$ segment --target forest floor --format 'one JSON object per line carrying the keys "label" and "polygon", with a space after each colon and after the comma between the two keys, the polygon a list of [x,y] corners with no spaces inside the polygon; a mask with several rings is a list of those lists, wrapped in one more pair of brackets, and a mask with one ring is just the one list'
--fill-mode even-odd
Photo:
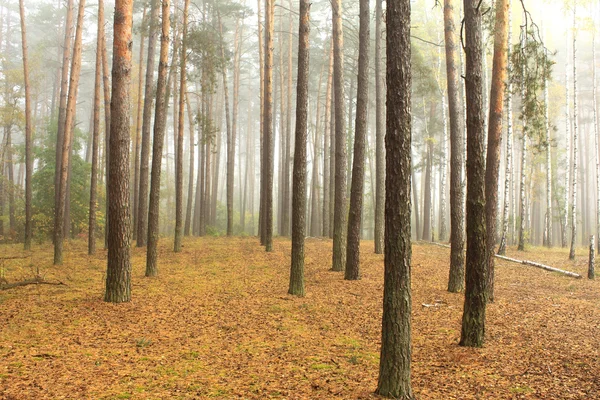
{"label": "forest floor", "polygon": [[[372,254],[373,242],[363,241],[361,258],[362,280],[345,282],[341,273],[330,272],[331,240],[308,239],[306,250],[306,298],[288,296],[290,240],[275,239],[273,253],[265,253],[254,238],[217,238],[187,239],[181,254],[172,253],[172,240],[161,239],[159,251],[159,278],[144,278],[145,249],[133,248],[132,301],[122,305],[102,302],[106,263],[104,250],[88,257],[85,241],[66,242],[64,267],[52,267],[52,253],[49,244],[36,249],[29,259],[5,261],[5,280],[13,282],[33,277],[35,267],[50,281],[63,281],[66,286],[30,285],[0,292],[0,399],[186,399],[233,398],[256,399],[376,399],[381,322],[383,275],[383,256]],[[600,399],[600,281],[579,280],[531,267],[496,260],[496,301],[487,307],[486,342],[482,349],[459,348],[463,295],[446,292],[449,250],[429,244],[413,245],[412,296],[413,389],[418,399]],[[575,261],[567,261],[567,250],[533,248],[525,252],[509,251],[509,256],[533,260],[586,275],[587,255],[582,247]],[[2,246],[3,256],[20,255],[21,246]]]}

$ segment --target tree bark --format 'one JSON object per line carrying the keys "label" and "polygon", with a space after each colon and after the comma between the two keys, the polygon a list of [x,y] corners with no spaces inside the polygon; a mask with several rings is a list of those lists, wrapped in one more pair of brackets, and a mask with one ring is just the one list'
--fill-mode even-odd
{"label": "tree bark", "polygon": [[263,221],[265,232],[265,239],[264,244],[267,252],[273,251],[272,239],[273,233],[273,129],[273,51],[274,15],[273,0],[265,0],[265,37],[264,60],[264,108],[263,127],[264,131],[263,135],[264,177],[264,184],[263,191],[264,203],[263,208],[265,216]]}
{"label": "tree bark", "polygon": [[464,287],[465,271],[464,260],[464,187],[462,183],[464,155],[463,143],[464,139],[464,130],[459,89],[459,72],[457,62],[457,38],[454,9],[455,4],[454,0],[444,0],[444,21],[447,86],[450,129],[450,203],[451,247],[448,291],[456,293],[461,292]]}
{"label": "tree bark", "polygon": [[333,65],[333,39],[331,42],[329,53],[329,60],[328,77],[325,104],[325,122],[324,126],[323,165],[323,211],[322,215],[323,223],[322,237],[328,237],[330,232],[331,194],[332,191],[330,183],[331,168],[330,167],[330,145],[332,112],[331,101],[332,97]]}
{"label": "tree bark", "polygon": [[188,12],[190,0],[184,0],[183,23],[183,28],[181,52],[180,57],[180,82],[179,95],[178,124],[176,156],[176,164],[175,168],[176,182],[176,216],[174,240],[174,252],[180,252],[182,247],[183,225],[183,155],[184,133],[184,114],[186,91],[186,70],[187,48],[188,20]]}
{"label": "tree bark", "polygon": [[341,0],[334,0],[331,2],[332,8],[332,15],[334,50],[334,97],[335,105],[334,109],[335,117],[335,183],[333,233],[333,244],[332,271],[344,271],[346,262],[346,242],[347,216],[346,185],[346,126],[344,106],[343,48],[342,11]]}
{"label": "tree bark", "polygon": [[467,240],[465,297],[460,346],[481,347],[484,341],[485,327],[486,297],[487,239],[485,206],[486,202],[484,189],[485,185],[485,170],[483,146],[484,136],[484,127],[482,65],[482,13],[478,0],[464,0],[466,52],[466,67],[465,90],[467,105],[467,184],[466,225]]}
{"label": "tree bark", "polygon": [[494,255],[498,201],[498,187],[500,164],[502,129],[502,122],[505,88],[505,82],[507,78],[507,50],[508,10],[510,6],[509,0],[497,0],[494,33],[494,48],[492,78],[491,89],[489,101],[489,115],[486,170],[485,176],[486,230],[488,234],[487,249],[488,253],[487,260],[487,301],[494,302]]}
{"label": "tree bark", "polygon": [[296,121],[295,144],[293,176],[292,213],[292,244],[290,281],[288,293],[297,296],[304,296],[305,292],[304,281],[304,246],[306,227],[305,217],[306,213],[306,162],[307,130],[309,55],[310,9],[310,0],[300,0],[298,63]]}
{"label": "tree bark", "polygon": [[[158,75],[156,93],[155,116],[153,138],[153,147],[149,205],[146,267],[145,276],[149,277],[158,275],[158,257],[157,250],[159,235],[159,222],[160,186],[164,138],[167,115],[168,99],[166,96],[168,84],[167,82],[168,66],[170,19],[170,0],[161,0],[162,12],[162,28],[160,44]],[[181,157],[178,157],[178,164],[182,161]],[[181,92],[183,99],[183,89]]]}
{"label": "tree bark", "polygon": [[375,254],[383,254],[384,232],[384,213],[385,191],[385,150],[384,146],[385,126],[385,113],[384,90],[385,86],[384,77],[382,71],[382,45],[383,27],[382,29],[383,15],[382,6],[383,0],[376,0],[375,29],[375,93],[376,141],[375,149],[376,167],[375,224],[374,235]]}
{"label": "tree bark", "polygon": [[409,400],[414,398],[411,386],[411,310],[412,306],[411,291],[411,199],[411,89],[410,0],[392,0],[387,2],[387,89],[386,156],[384,282],[381,351],[378,384],[376,393],[386,397]]}
{"label": "tree bark", "polygon": [[[133,217],[132,222],[133,228],[137,226],[138,207],[139,197],[140,152],[141,140],[142,116],[142,105],[144,105],[142,91],[144,77],[143,72],[144,37],[146,18],[146,5],[143,10],[142,23],[142,29],[140,35],[140,47],[138,73],[138,97],[136,117],[136,121],[134,155],[134,166],[133,199]],[[137,236],[137,229],[133,229],[133,239],[136,240]]]}
{"label": "tree bark", "polygon": [[106,282],[105,301],[114,303],[129,302],[131,297],[130,229],[129,206],[129,180],[130,104],[129,96],[131,73],[132,16],[133,0],[117,0],[115,4],[113,54],[113,68],[111,116],[110,154],[109,179],[111,183],[109,187],[109,195],[111,200],[109,204],[109,213],[111,233],[108,238],[108,256]]}
{"label": "tree bark", "polygon": [[26,30],[24,4],[24,0],[19,0],[20,21],[21,25],[22,47],[24,81],[25,99],[25,123],[26,175],[25,198],[25,227],[24,250],[31,250],[32,230],[32,175],[33,165],[32,142],[31,101],[29,78],[29,71]]}
{"label": "tree bark", "polygon": [[148,193],[150,145],[150,136],[152,105],[156,95],[154,85],[154,71],[156,44],[158,34],[157,30],[159,7],[158,0],[152,0],[151,5],[151,11],[148,36],[148,47],[147,62],[145,84],[145,91],[142,130],[142,137],[140,161],[139,188],[137,219],[137,247],[144,247],[147,243],[148,205]]}
{"label": "tree bark", "polygon": [[102,42],[104,39],[104,4],[103,0],[99,0],[98,7],[98,18],[97,41],[95,71],[95,79],[93,103],[93,122],[92,145],[92,160],[91,173],[90,194],[89,215],[88,238],[88,254],[91,255],[95,254],[96,248],[96,221],[97,199],[98,163],[98,147],[100,124],[100,115],[101,97],[100,89],[102,77]]}
{"label": "tree bark", "polygon": [[[186,102],[188,114],[189,132],[189,161],[188,184],[188,190],[186,212],[186,216],[184,228],[184,236],[189,236],[191,225],[194,194],[194,151],[196,147],[194,137],[195,130],[194,129],[194,119],[188,95],[186,93]],[[198,143],[198,147],[202,144]]]}
{"label": "tree bark", "polygon": [[58,188],[59,193],[55,221],[54,265],[62,265],[63,261],[64,219],[66,200],[68,169],[74,123],[76,102],[81,64],[81,50],[83,23],[85,0],[80,0],[78,11],[77,26],[74,44],[71,71],[71,75],[69,81],[69,91],[67,101],[67,106],[65,116],[65,127],[63,145],[61,157],[60,180],[60,184]]}
{"label": "tree bark", "polygon": [[368,78],[370,42],[370,17],[369,0],[361,0],[359,4],[359,16],[360,20],[359,31],[359,44],[357,90],[357,99],[355,121],[355,132],[353,158],[353,166],[348,223],[346,264],[345,275],[345,280],[355,280],[360,279],[359,257],[360,251],[360,233],[362,214],[363,200],[365,157],[365,146],[367,131],[367,123],[369,80]]}

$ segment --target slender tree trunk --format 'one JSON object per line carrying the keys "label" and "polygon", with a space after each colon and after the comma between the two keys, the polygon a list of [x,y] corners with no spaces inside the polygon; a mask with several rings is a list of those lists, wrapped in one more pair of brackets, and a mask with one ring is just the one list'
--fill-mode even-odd
{"label": "slender tree trunk", "polygon": [[95,76],[93,114],[92,153],[91,181],[90,188],[89,222],[88,233],[88,254],[93,255],[96,250],[96,221],[97,199],[98,163],[98,147],[100,124],[100,115],[101,97],[100,89],[102,77],[102,42],[104,39],[104,5],[103,0],[99,0],[98,7],[98,21]]}
{"label": "slender tree trunk", "polygon": [[329,60],[328,77],[325,104],[325,120],[323,132],[324,132],[323,161],[323,212],[322,216],[323,220],[323,226],[322,237],[329,237],[330,227],[330,214],[331,204],[330,200],[331,194],[330,177],[331,173],[330,168],[330,146],[331,129],[332,107],[331,109],[333,70],[333,41],[332,39],[329,51]]}
{"label": "slender tree trunk", "polygon": [[[157,251],[159,235],[159,221],[160,187],[163,149],[167,115],[168,100],[166,96],[168,84],[167,82],[168,66],[170,21],[170,0],[161,0],[162,12],[162,29],[161,33],[159,62],[156,95],[155,116],[153,138],[153,147],[148,220],[148,229],[146,267],[145,276],[149,277],[158,275],[158,256]],[[183,84],[180,98],[183,99],[185,86]],[[178,165],[182,162],[181,154],[178,154]],[[182,125],[182,118],[180,114],[180,125]],[[182,57],[182,64],[184,64],[185,57]],[[179,103],[182,110],[184,105]],[[182,67],[182,81],[184,71]],[[184,14],[188,11],[186,7]],[[182,50],[186,50],[184,45]]]}
{"label": "slender tree trunk", "polygon": [[184,0],[183,23],[183,35],[180,58],[180,78],[178,120],[177,145],[176,150],[176,164],[175,168],[176,180],[176,216],[174,240],[174,252],[180,252],[182,247],[183,225],[183,154],[184,132],[184,112],[186,92],[186,69],[187,47],[188,21],[188,12],[190,0]]}
{"label": "slender tree trunk", "polygon": [[383,254],[384,232],[384,209],[385,193],[384,189],[385,183],[385,151],[384,147],[385,125],[385,113],[384,92],[385,84],[382,69],[382,45],[383,27],[382,29],[383,15],[382,6],[383,0],[376,0],[375,29],[375,109],[376,126],[375,129],[376,143],[375,147],[376,169],[375,221],[374,236],[375,254]]}
{"label": "slender tree trunk", "polygon": [[[433,138],[429,136],[426,140],[427,151],[426,149],[426,163],[425,178],[423,190],[424,197],[423,216],[423,227],[422,240],[428,241],[432,240],[432,234],[431,225],[432,217],[431,213],[432,205],[432,190],[431,186],[432,181],[433,147]],[[434,114],[434,103],[432,103],[431,108],[432,112],[430,118],[432,118]],[[428,131],[426,135],[430,135]]]}
{"label": "slender tree trunk", "polygon": [[265,46],[262,26],[263,22],[261,10],[262,10],[261,1],[257,0],[258,34],[259,61],[260,83],[260,92],[259,96],[260,110],[260,128],[259,132],[260,148],[260,179],[259,202],[259,214],[258,229],[260,240],[260,244],[264,245],[265,240],[264,219],[265,212],[264,209],[264,141],[263,133],[264,135],[264,80],[265,76],[264,69],[264,46]]}
{"label": "slender tree trunk", "polygon": [[113,53],[113,69],[111,115],[110,156],[109,179],[111,183],[109,190],[110,201],[109,208],[110,227],[111,233],[108,238],[108,256],[106,282],[105,301],[116,303],[131,301],[130,227],[129,198],[129,179],[130,107],[129,91],[130,91],[131,70],[132,14],[133,4],[131,0],[117,0],[115,6]]}
{"label": "slender tree trunk", "polygon": [[156,94],[154,86],[154,71],[156,44],[158,33],[157,27],[158,23],[158,14],[160,10],[158,0],[152,0],[151,5],[151,11],[148,36],[148,46],[147,65],[145,83],[145,91],[142,130],[142,137],[140,161],[139,188],[137,219],[137,247],[144,247],[147,243],[148,194],[150,143],[150,136],[152,104]]}
{"label": "slender tree trunk", "polygon": [[265,216],[264,219],[265,239],[264,244],[267,252],[273,251],[272,240],[273,232],[273,133],[273,36],[274,32],[273,15],[273,0],[265,0],[265,21],[264,80],[264,92],[263,143],[264,166],[265,170],[264,175],[264,182],[263,195],[265,200],[263,207]]}
{"label": "slender tree trunk", "polygon": [[348,223],[346,265],[345,280],[356,280],[360,278],[359,260],[360,246],[360,232],[362,213],[363,199],[365,156],[365,145],[367,133],[367,122],[369,81],[368,77],[370,42],[370,19],[369,0],[363,0],[359,1],[360,12],[358,71],[357,84],[357,97],[353,162],[351,193]]}
{"label": "slender tree trunk", "polygon": [[[527,142],[528,130],[526,117],[524,117],[522,123],[523,124],[522,131],[522,144],[520,180],[520,223],[519,228],[518,251],[525,251],[526,231],[526,191],[525,187],[526,181]],[[525,115],[523,103],[526,95],[526,88],[523,82],[521,84],[522,114]],[[526,43],[523,32],[521,35],[521,48],[525,48]],[[524,68],[522,66],[521,75],[524,76]]]}
{"label": "slender tree trunk", "polygon": [[103,94],[105,117],[105,152],[104,156],[105,162],[105,173],[106,177],[105,182],[106,191],[105,208],[105,219],[106,223],[105,230],[105,249],[108,249],[108,240],[110,221],[109,215],[110,211],[110,192],[109,188],[110,182],[109,176],[110,154],[110,148],[109,144],[110,140],[111,124],[111,85],[109,75],[109,67],[106,42],[106,37],[104,37],[102,41],[102,53],[103,75]]}
{"label": "slender tree trunk", "polygon": [[[62,156],[64,137],[66,112],[69,82],[69,67],[71,55],[71,40],[73,33],[73,0],[68,0],[65,21],[65,36],[63,44],[62,65],[60,77],[60,88],[59,109],[57,127],[57,134],[55,160],[55,179],[54,183],[55,191],[55,218],[58,213],[59,191],[62,166]],[[53,238],[57,237],[56,231]],[[57,228],[55,224],[55,232]]]}
{"label": "slender tree trunk", "polygon": [[314,135],[313,146],[313,159],[312,166],[311,189],[310,225],[310,236],[315,237],[319,236],[321,230],[319,224],[319,202],[320,198],[319,189],[319,149],[318,145],[320,141],[321,121],[320,123],[321,115],[321,93],[324,64],[322,64],[319,76],[319,80],[316,101],[316,115]]}
{"label": "slender tree trunk", "polygon": [[464,130],[459,89],[459,72],[457,62],[457,43],[456,20],[454,12],[455,0],[444,0],[444,21],[447,85],[450,128],[450,209],[451,243],[450,268],[448,286],[448,291],[457,293],[462,291],[464,287],[465,271],[464,260],[464,187],[462,183],[464,152],[463,146],[464,136]]}
{"label": "slender tree trunk", "polygon": [[592,55],[593,95],[593,109],[594,139],[595,137],[594,146],[594,150],[596,165],[596,202],[597,200],[596,209],[596,226],[595,233],[598,240],[598,251],[600,254],[600,134],[598,125],[597,104],[598,106],[597,99],[596,66],[595,64],[596,60],[595,41],[595,31],[592,34]]}
{"label": "slender tree trunk", "polygon": [[241,53],[240,39],[242,34],[243,34],[241,26],[243,23],[237,17],[233,48],[234,55],[233,66],[233,91],[232,114],[231,137],[231,144],[228,148],[228,165],[227,169],[228,189],[230,185],[231,188],[229,192],[231,197],[231,205],[232,209],[231,213],[233,216],[233,203],[235,160],[235,151],[237,136],[238,112],[239,107],[240,63]]}
{"label": "slender tree trunk", "polygon": [[[143,30],[141,30],[140,39],[140,47],[138,73],[138,97],[136,117],[135,142],[134,164],[133,203],[133,215],[132,226],[137,227],[138,207],[139,200],[140,158],[141,134],[142,122],[142,105],[144,104],[142,92],[144,76],[143,73],[144,36],[146,19],[146,5],[143,10],[142,23]],[[136,240],[137,236],[137,229],[133,229],[133,239]]]}
{"label": "slender tree trunk", "polygon": [[290,282],[288,293],[293,295],[304,296],[305,292],[304,283],[304,245],[306,226],[305,222],[306,208],[306,162],[307,128],[308,92],[309,68],[309,56],[310,4],[309,0],[300,0],[298,63],[296,121],[295,144],[293,178],[293,186],[292,207],[293,211],[292,220],[292,244]]}
{"label": "slender tree trunk", "polygon": [[335,190],[333,233],[333,245],[332,270],[337,271],[344,271],[346,262],[346,238],[345,236],[347,227],[346,184],[346,124],[344,112],[344,101],[343,52],[342,9],[341,0],[334,0],[331,2],[333,15],[332,19],[333,29],[334,53],[334,93],[335,105],[334,109],[335,117]]}
{"label": "slender tree trunk", "polygon": [[[191,225],[194,191],[194,152],[195,148],[194,143],[195,142],[194,137],[195,130],[194,129],[194,120],[188,95],[186,93],[186,102],[188,114],[189,132],[189,161],[188,184],[188,189],[185,224],[184,229],[184,235],[189,237]],[[198,143],[198,147],[202,144]]]}
{"label": "slender tree trunk", "polygon": [[32,230],[32,172],[33,166],[32,143],[32,128],[31,113],[31,99],[29,79],[29,70],[26,31],[24,4],[24,0],[19,0],[19,6],[21,27],[22,45],[23,70],[24,76],[25,104],[25,128],[26,170],[25,203],[25,227],[24,250],[31,250]]}
{"label": "slender tree trunk", "polygon": [[477,0],[464,0],[464,9],[466,64],[465,90],[467,105],[467,185],[466,224],[467,240],[465,297],[460,346],[481,347],[484,341],[486,304],[487,235],[486,228],[485,170],[483,146],[484,136],[484,127],[482,65],[482,11]]}
{"label": "slender tree trunk", "polygon": [[[552,223],[553,219],[552,204],[552,175],[551,152],[550,130],[549,117],[549,104],[548,83],[548,79],[544,79],[544,97],[545,119],[546,156],[546,207],[545,222],[544,241],[546,246],[550,248],[553,246]],[[595,91],[594,93],[594,102],[595,100]],[[594,113],[596,111],[594,105]]]}
{"label": "slender tree trunk", "polygon": [[569,255],[569,259],[573,260],[575,257],[575,251],[577,231],[577,211],[576,207],[577,199],[577,189],[578,149],[578,108],[577,98],[578,94],[577,89],[577,68],[576,64],[577,60],[576,55],[577,51],[576,44],[577,35],[576,28],[576,2],[573,5],[573,142],[573,178],[572,187],[573,185],[571,208],[572,206],[571,217],[571,226],[572,230],[571,237],[571,243]]}
{"label": "slender tree trunk", "polygon": [[[283,214],[284,216],[282,229],[285,235],[289,235],[290,229],[290,209],[291,205],[290,180],[291,159],[292,159],[291,151],[292,137],[292,102],[293,62],[292,56],[293,50],[293,21],[292,12],[288,12],[289,20],[288,52],[287,73],[287,99],[286,103],[287,107],[286,116],[285,143],[286,141],[284,162],[283,201]],[[292,0],[288,0],[289,9],[293,10]]]}
{"label": "slender tree trunk", "polygon": [[565,136],[566,140],[565,151],[565,163],[566,167],[564,193],[565,191],[564,204],[564,209],[562,221],[561,240],[561,246],[566,249],[567,246],[567,234],[569,218],[568,219],[569,211],[570,178],[571,168],[571,148],[570,144],[571,140],[571,124],[569,86],[569,76],[568,69],[569,71],[568,58],[568,34],[566,35],[567,41],[566,46],[565,79]]}
{"label": "slender tree trunk", "polygon": [[411,247],[410,193],[411,171],[411,115],[410,10],[410,2],[406,0],[393,0],[387,2],[387,85],[386,163],[385,213],[385,259],[381,353],[379,368],[379,376],[376,394],[388,397],[408,400],[414,398],[411,386]]}
{"label": "slender tree trunk", "polygon": [[494,48],[492,78],[491,89],[489,101],[489,118],[487,144],[487,154],[485,180],[485,187],[487,246],[487,274],[486,279],[487,301],[494,302],[494,262],[498,201],[498,186],[500,166],[503,108],[504,104],[505,84],[507,77],[507,50],[508,10],[510,6],[509,0],[496,0],[496,14],[494,32]]}
{"label": "slender tree trunk", "polygon": [[69,159],[71,151],[71,137],[73,133],[75,110],[77,95],[81,63],[81,48],[85,0],[80,0],[78,9],[77,28],[74,43],[69,90],[65,120],[65,126],[63,146],[61,157],[60,186],[57,188],[59,192],[55,222],[54,265],[62,265],[63,259],[63,243],[64,217],[66,201],[67,183]]}

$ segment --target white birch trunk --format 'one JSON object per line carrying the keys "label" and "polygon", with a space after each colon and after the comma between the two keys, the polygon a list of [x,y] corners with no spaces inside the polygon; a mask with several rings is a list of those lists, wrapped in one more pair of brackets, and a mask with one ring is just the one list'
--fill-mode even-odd
{"label": "white birch trunk", "polygon": [[572,185],[573,189],[572,193],[571,216],[571,225],[572,230],[571,235],[571,245],[569,255],[569,259],[575,259],[575,249],[577,230],[577,214],[576,210],[577,196],[577,173],[578,163],[577,159],[578,155],[578,127],[577,90],[577,78],[576,55],[576,4],[574,4],[573,9],[573,143],[573,180]]}
{"label": "white birch trunk", "polygon": [[[567,61],[565,67],[565,122],[565,136],[566,140],[565,151],[565,161],[566,169],[564,191],[565,189],[564,200],[564,206],[562,218],[561,245],[563,248],[567,248],[567,234],[568,222],[570,191],[571,156],[571,148],[570,144],[571,140],[570,136],[571,132],[570,98],[569,91],[569,66]],[[566,53],[568,54],[568,34],[566,34],[567,40]],[[566,60],[568,60],[568,56],[567,56]]]}
{"label": "white birch trunk", "polygon": [[552,234],[552,193],[551,186],[552,180],[551,157],[550,135],[549,118],[549,107],[548,84],[548,79],[545,79],[544,84],[544,94],[545,116],[545,126],[546,148],[546,172],[547,170],[546,179],[546,212],[545,219],[544,244],[548,247],[552,247],[553,243]]}

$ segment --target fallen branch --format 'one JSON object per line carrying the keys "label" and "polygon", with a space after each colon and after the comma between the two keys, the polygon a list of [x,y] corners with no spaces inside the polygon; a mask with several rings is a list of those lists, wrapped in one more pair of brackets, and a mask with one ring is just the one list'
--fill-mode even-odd
{"label": "fallen branch", "polygon": [[520,260],[504,256],[498,255],[494,256],[503,260],[517,263],[531,266],[543,269],[548,271],[560,273],[575,278],[580,279],[583,277],[576,273],[560,269],[539,263],[534,262],[526,260]]}
{"label": "fallen branch", "polygon": [[66,286],[64,283],[59,281],[55,282],[47,281],[42,278],[38,276],[32,279],[29,279],[18,282],[2,284],[0,286],[0,290],[6,290],[18,287],[30,285],[38,285],[42,284],[49,285],[53,285]]}
{"label": "fallen branch", "polygon": [[[495,253],[495,257],[503,260],[520,264],[527,265],[543,269],[548,271],[560,273],[575,278],[580,279],[583,277],[576,273],[560,269],[543,264],[531,261],[525,260],[521,260],[496,254]],[[418,241],[421,243],[430,244],[446,248],[450,248],[450,246],[445,244],[433,242],[423,241]]]}

